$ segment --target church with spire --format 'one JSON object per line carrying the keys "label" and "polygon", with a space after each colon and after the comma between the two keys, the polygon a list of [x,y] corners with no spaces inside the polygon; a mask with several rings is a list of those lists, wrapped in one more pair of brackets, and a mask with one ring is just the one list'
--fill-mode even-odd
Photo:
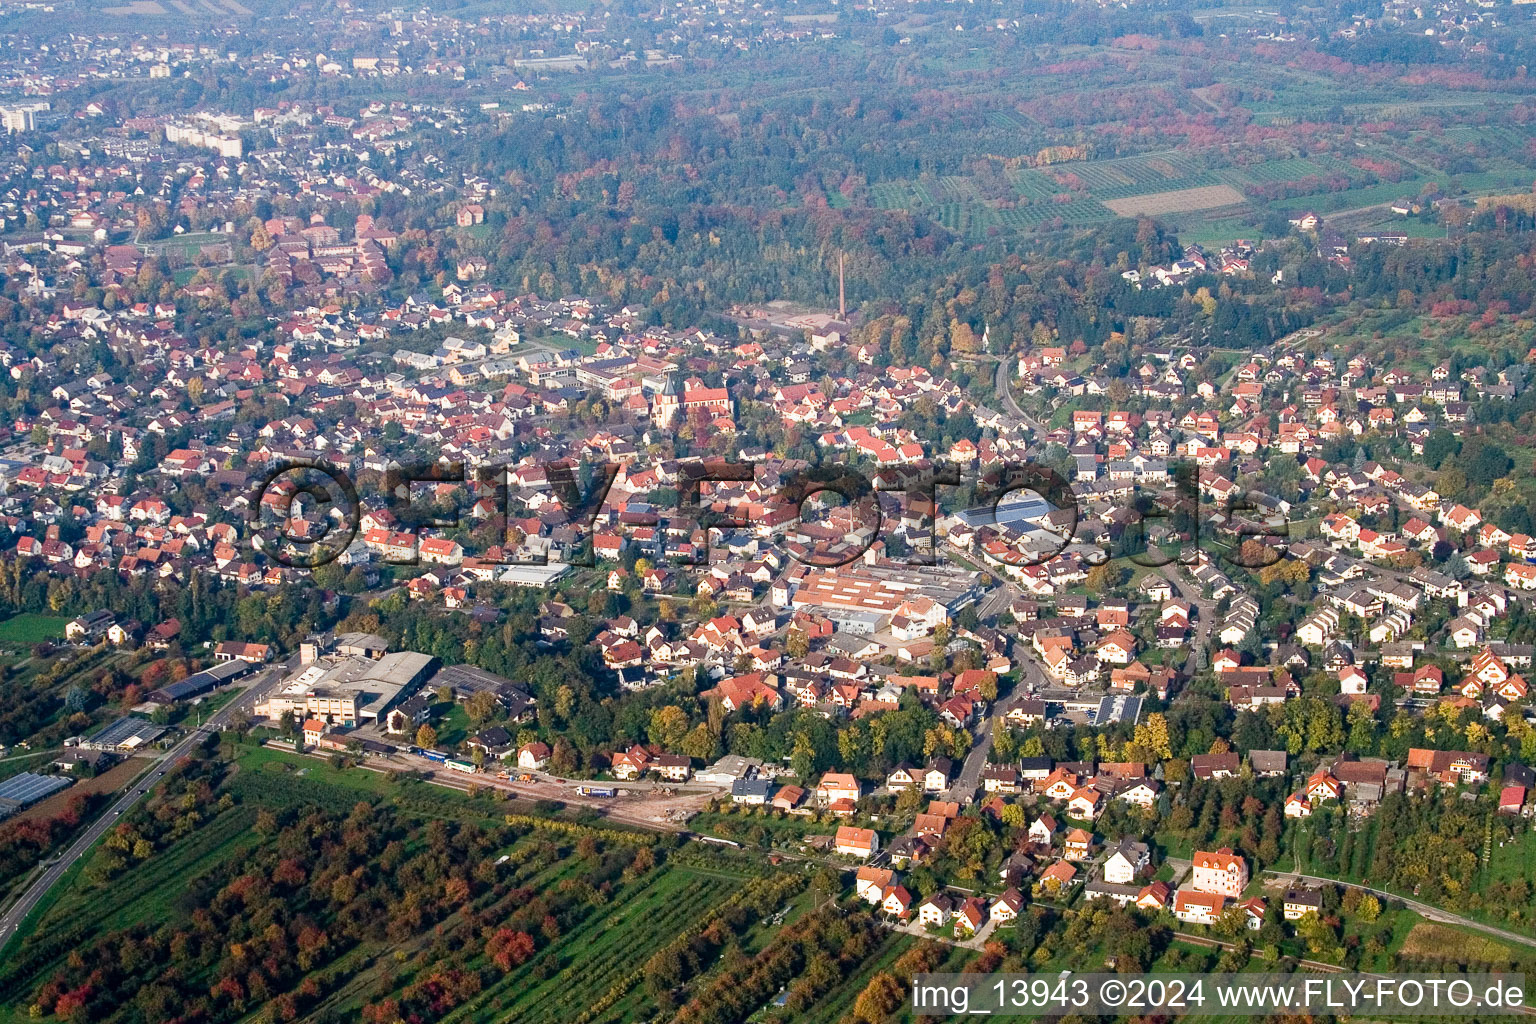
{"label": "church with spire", "polygon": [[651,409],[652,422],[664,428],[673,428],[681,417],[682,409],[681,395],[675,377],[669,374],[666,384],[661,391],[653,397]]}

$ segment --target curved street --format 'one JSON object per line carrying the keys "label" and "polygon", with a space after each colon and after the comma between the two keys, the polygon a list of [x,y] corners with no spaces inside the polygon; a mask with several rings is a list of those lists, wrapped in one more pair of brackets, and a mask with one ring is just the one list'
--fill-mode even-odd
{"label": "curved street", "polygon": [[1037,439],[1047,431],[1038,421],[1021,410],[1011,393],[1009,368],[1011,364],[1007,356],[998,359],[994,388],[1004,407],[1004,411],[1026,425]]}
{"label": "curved street", "polygon": [[1505,941],[1536,948],[1536,939],[1479,922],[1402,895],[1338,879],[1288,872],[1268,870],[1265,874],[1294,881],[1334,884],[1363,891],[1404,905],[1426,919],[1440,923],[1452,924],[1475,930]]}

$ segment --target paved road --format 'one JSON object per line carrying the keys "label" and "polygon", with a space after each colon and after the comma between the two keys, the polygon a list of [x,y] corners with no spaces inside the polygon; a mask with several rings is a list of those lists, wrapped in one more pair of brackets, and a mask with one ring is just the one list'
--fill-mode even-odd
{"label": "paved road", "polygon": [[42,748],[29,750],[23,753],[12,756],[0,757],[0,763],[34,758],[54,752],[61,748]]}
{"label": "paved road", "polygon": [[222,727],[238,709],[248,709],[287,673],[288,667],[279,665],[267,670],[244,694],[213,715],[206,723],[192,731],[162,756],[148,775],[134,782],[131,788],[89,825],[24,891],[0,917],[0,950],[11,940],[22,923],[70,868],[111,828],[118,823],[123,815],[143,799],[149,790],[183,757],[211,733]]}
{"label": "paved road", "polygon": [[1005,412],[1022,422],[1030,429],[1037,438],[1048,432],[1040,423],[1021,409],[1011,394],[1009,371],[1013,361],[1006,356],[998,360],[994,389],[997,395],[1001,399]]}
{"label": "paved road", "polygon": [[1010,607],[1014,599],[1023,593],[1010,581],[994,573],[994,578],[999,582],[986,596],[978,606],[977,616],[983,621],[990,622],[994,620]]}
{"label": "paved road", "polygon": [[[980,777],[990,756],[995,728],[1016,702],[1044,689],[1046,681],[1040,668],[1026,652],[1017,651],[1014,658],[1021,664],[1020,681],[1008,699],[997,702],[991,715],[979,724],[974,734],[972,747],[964,760],[961,771],[945,794],[947,800],[970,802],[980,783]],[[1045,428],[1020,408],[1011,394],[1009,371],[1013,364],[1013,358],[1006,355],[998,359],[995,377],[995,391],[1007,413],[1022,422],[1038,437],[1045,433]],[[978,608],[978,616],[989,621],[1002,613],[1021,592],[1014,584],[999,573],[994,573],[999,585],[986,596]]]}
{"label": "paved road", "polygon": [[1206,648],[1216,623],[1215,603],[1204,598],[1198,586],[1182,578],[1174,567],[1176,562],[1162,566],[1159,570],[1176,597],[1189,602],[1197,610],[1194,625],[1195,635],[1183,668],[1183,674],[1186,681],[1193,678],[1198,672],[1198,653],[1202,648]]}
{"label": "paved road", "polygon": [[996,702],[990,715],[979,724],[975,731],[972,746],[963,762],[961,770],[945,794],[947,800],[969,803],[980,784],[980,777],[989,760],[996,728],[1000,725],[1007,712],[1020,701],[1042,690],[1047,682],[1040,667],[1027,652],[1017,651],[1015,657],[1020,666],[1020,681],[1009,696]]}
{"label": "paved road", "polygon": [[1393,901],[1401,903],[1428,920],[1461,926],[1487,934],[1504,941],[1529,947],[1536,948],[1536,939],[1469,919],[1440,908],[1397,894],[1337,879],[1272,870],[1264,872],[1278,878],[1315,883],[1329,883],[1357,889]]}

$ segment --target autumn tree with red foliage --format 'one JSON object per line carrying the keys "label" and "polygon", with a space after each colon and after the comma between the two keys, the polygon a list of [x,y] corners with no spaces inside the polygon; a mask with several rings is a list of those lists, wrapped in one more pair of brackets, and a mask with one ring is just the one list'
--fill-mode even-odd
{"label": "autumn tree with red foliage", "polygon": [[535,943],[533,937],[527,933],[503,927],[496,930],[491,936],[486,945],[486,953],[493,963],[504,973],[509,972],[529,959],[535,951]]}

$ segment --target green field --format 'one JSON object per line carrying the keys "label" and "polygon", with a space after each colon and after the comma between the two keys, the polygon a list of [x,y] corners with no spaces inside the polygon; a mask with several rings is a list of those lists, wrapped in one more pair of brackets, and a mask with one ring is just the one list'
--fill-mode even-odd
{"label": "green field", "polygon": [[43,766],[51,759],[52,755],[46,752],[38,752],[27,754],[7,754],[4,758],[0,758],[0,781],[27,771],[33,771]]}
{"label": "green field", "polygon": [[237,236],[212,232],[193,232],[144,243],[144,249],[156,254],[174,251],[179,251],[189,258],[193,257],[203,246],[218,245],[232,245],[238,241]]}
{"label": "green field", "polygon": [[23,613],[0,622],[0,644],[8,643],[31,644],[63,637],[65,625],[71,620],[67,617],[46,615],[37,613]]}
{"label": "green field", "polygon": [[789,847],[797,845],[808,835],[828,833],[835,830],[836,824],[818,822],[814,817],[747,814],[704,811],[689,820],[690,829],[722,838],[744,842],[748,845]]}

